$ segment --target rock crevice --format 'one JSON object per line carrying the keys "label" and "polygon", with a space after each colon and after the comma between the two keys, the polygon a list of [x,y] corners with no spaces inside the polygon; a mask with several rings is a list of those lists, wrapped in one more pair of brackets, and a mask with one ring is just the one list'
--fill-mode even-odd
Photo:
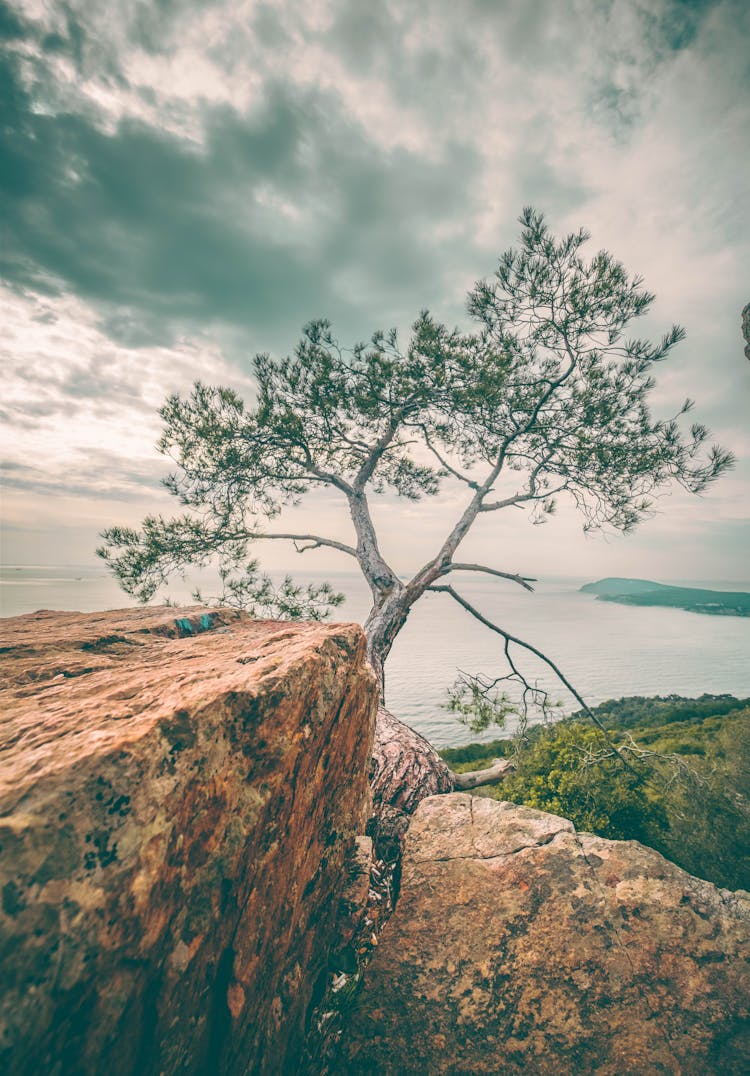
{"label": "rock crevice", "polygon": [[745,1073],[750,1066],[750,965],[750,895],[727,893],[680,870],[657,853],[634,842],[614,842],[576,831],[569,821],[513,804],[455,794],[425,799],[417,809],[406,837],[399,902],[382,934],[351,1016],[337,1072],[390,1074],[499,1072],[550,1074],[593,1072],[616,1076],[624,1072]]}

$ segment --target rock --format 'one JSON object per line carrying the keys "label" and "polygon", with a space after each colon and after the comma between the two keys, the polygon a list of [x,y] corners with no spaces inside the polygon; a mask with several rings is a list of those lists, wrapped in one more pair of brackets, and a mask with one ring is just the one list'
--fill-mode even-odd
{"label": "rock", "polygon": [[746,358],[750,361],[750,303],[747,303],[742,312],[742,332],[745,343],[744,353]]}
{"label": "rock", "polygon": [[359,927],[366,908],[370,886],[370,876],[373,858],[372,839],[367,836],[357,836],[355,847],[346,865],[347,873],[345,885],[341,898],[339,917],[339,935],[338,942],[341,947],[348,945]]}
{"label": "rock", "polygon": [[1,894],[0,929],[0,1071],[10,1074],[276,1073],[297,1068],[309,1015],[326,982],[328,951],[337,943],[336,915],[355,835],[362,833],[370,810],[368,775],[377,693],[361,630],[354,625],[260,623],[228,610],[148,608],[93,614],[41,612],[3,622],[3,761],[0,795]]}
{"label": "rock", "polygon": [[615,842],[576,832],[569,821],[522,807],[460,793],[425,799],[417,809],[406,838],[400,898],[380,940],[349,1023],[337,1071],[349,1074],[527,1073],[556,1074],[744,1073],[750,1070],[749,998],[750,894],[725,892],[680,870],[657,853],[634,842]]}

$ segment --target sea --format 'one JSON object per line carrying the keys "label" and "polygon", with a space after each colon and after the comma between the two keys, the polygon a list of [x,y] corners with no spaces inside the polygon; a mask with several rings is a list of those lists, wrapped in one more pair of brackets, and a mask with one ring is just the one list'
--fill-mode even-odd
{"label": "sea", "polygon": [[[489,619],[543,651],[561,670],[589,705],[628,695],[669,695],[698,696],[705,693],[750,697],[750,618],[699,614],[673,609],[616,605],[580,592],[581,585],[593,579],[540,578],[532,594],[509,582],[457,572],[451,578],[452,585]],[[494,726],[480,735],[470,731],[446,707],[448,693],[461,671],[493,678],[505,672],[501,637],[492,634],[444,594],[426,594],[415,607],[397,640],[386,665],[386,702],[390,709],[439,748],[500,737],[514,730],[515,720],[509,717],[504,730]],[[4,618],[43,609],[94,611],[135,605],[103,567],[1,565],[0,570],[0,612]],[[346,603],[335,612],[335,620],[361,622],[367,613],[369,592],[361,577],[351,573],[306,574],[299,573],[300,580],[321,581],[325,578],[346,595]],[[577,703],[543,663],[518,649],[513,654],[528,678],[548,690],[565,714],[578,708]],[[658,580],[675,584],[721,590],[750,591],[750,581]],[[159,597],[191,605],[192,583],[180,581]]]}

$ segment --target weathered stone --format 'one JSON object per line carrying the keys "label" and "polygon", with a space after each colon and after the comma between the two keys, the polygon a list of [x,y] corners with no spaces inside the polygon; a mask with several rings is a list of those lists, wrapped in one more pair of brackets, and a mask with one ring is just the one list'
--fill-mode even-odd
{"label": "weathered stone", "polygon": [[0,818],[0,975],[2,979],[0,1069],[5,1073],[276,1073],[295,1069],[302,1048],[306,1019],[325,978],[348,855],[369,814],[368,772],[377,693],[358,626],[256,622],[234,612],[160,608],[92,614],[38,613],[3,622],[4,715]]}
{"label": "weathered stone", "polygon": [[742,333],[745,343],[744,353],[746,358],[750,361],[750,303],[747,303],[742,312],[741,319]]}
{"label": "weathered stone", "polygon": [[352,939],[359,926],[367,905],[370,882],[370,875],[373,862],[373,850],[371,837],[357,836],[354,849],[347,863],[347,873],[345,886],[341,898],[339,918],[339,935],[338,942],[341,947],[347,945]]}
{"label": "weathered stone", "polygon": [[555,1074],[745,1073],[750,1070],[750,967],[750,894],[725,892],[691,876],[636,842],[614,842],[575,832],[571,822],[526,808],[460,794],[425,799],[416,811],[406,838],[400,899],[382,935],[350,1021],[338,1070],[350,1074],[526,1073]]}

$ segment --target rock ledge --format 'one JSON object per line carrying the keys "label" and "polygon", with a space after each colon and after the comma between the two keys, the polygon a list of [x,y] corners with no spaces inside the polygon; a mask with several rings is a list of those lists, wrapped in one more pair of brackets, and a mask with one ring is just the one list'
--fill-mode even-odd
{"label": "rock ledge", "polygon": [[326,976],[328,953],[338,942],[336,916],[349,854],[369,815],[368,775],[377,693],[359,626],[258,622],[229,610],[147,608],[92,614],[42,612],[3,621],[1,672],[3,676],[2,780],[0,784],[0,910],[0,1069],[5,1073],[169,1074],[295,1071],[304,1049],[307,1022]]}
{"label": "rock ledge", "polygon": [[406,837],[400,899],[383,932],[350,1023],[339,1071],[350,1073],[520,1073],[549,1074],[744,1073],[750,1070],[750,966],[750,894],[732,894],[691,876],[637,842],[615,842],[576,832],[569,821],[523,807],[457,793],[423,800]]}

